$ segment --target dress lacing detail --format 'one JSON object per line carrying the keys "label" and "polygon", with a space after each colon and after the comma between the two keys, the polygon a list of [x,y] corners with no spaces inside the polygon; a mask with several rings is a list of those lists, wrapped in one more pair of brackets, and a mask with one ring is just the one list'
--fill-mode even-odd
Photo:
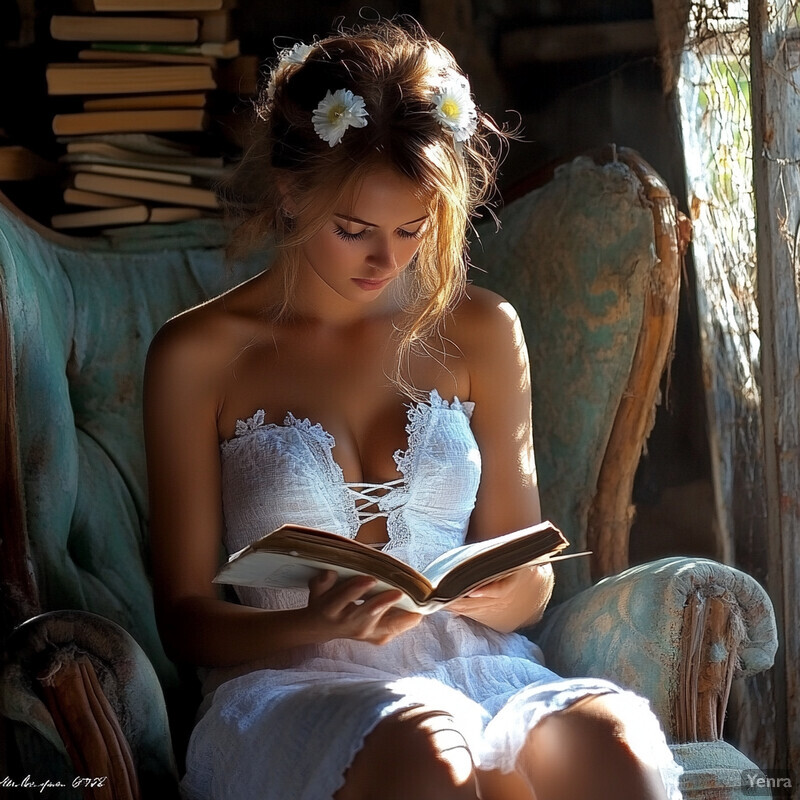
{"label": "dress lacing detail", "polygon": [[[401,478],[382,483],[366,483],[360,482],[344,483],[345,488],[349,491],[354,502],[360,526],[376,518],[388,515],[389,511],[382,507],[382,501],[390,495],[398,487],[404,483],[405,478]],[[381,490],[385,494],[378,495]]]}
{"label": "dress lacing detail", "polygon": [[325,490],[339,486],[349,501],[343,504],[351,537],[355,538],[361,525],[383,515],[387,518],[388,550],[407,545],[411,538],[410,531],[400,511],[407,504],[409,493],[408,488],[414,477],[415,462],[414,454],[423,450],[429,432],[431,416],[436,409],[448,409],[464,413],[467,419],[471,418],[473,403],[462,403],[456,396],[451,403],[441,397],[437,389],[431,389],[428,402],[421,401],[408,404],[406,432],[408,436],[408,447],[404,450],[398,448],[392,456],[402,477],[385,483],[345,482],[342,470],[333,457],[334,437],[324,429],[320,423],[313,423],[307,418],[299,419],[288,411],[282,425],[264,422],[265,413],[263,409],[257,410],[251,418],[236,421],[234,436],[220,444],[223,450],[260,430],[294,428],[305,433],[304,440],[311,451],[315,453],[318,463],[322,464],[328,480],[324,482]]}

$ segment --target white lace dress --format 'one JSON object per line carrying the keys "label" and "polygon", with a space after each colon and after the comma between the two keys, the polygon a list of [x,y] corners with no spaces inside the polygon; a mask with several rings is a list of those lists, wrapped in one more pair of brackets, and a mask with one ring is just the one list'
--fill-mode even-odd
{"label": "white lace dress", "polygon": [[[477,766],[511,771],[527,732],[543,717],[589,694],[617,692],[628,697],[641,724],[637,745],[645,759],[658,765],[672,800],[679,800],[678,772],[658,723],[645,700],[606,681],[594,679],[562,679],[544,667],[540,649],[520,634],[503,634],[461,616],[442,611],[425,617],[419,625],[382,647],[344,639],[294,650],[260,663],[208,674],[204,700],[189,746],[182,790],[187,800],[329,800],[343,782],[345,772],[369,732],[388,714],[423,703],[451,713],[469,744]],[[263,410],[237,425],[235,436],[221,447],[226,546],[230,553],[242,548],[260,533],[290,522],[320,527],[354,538],[363,520],[385,514],[389,540],[385,550],[418,568],[464,540],[480,478],[480,454],[469,424],[473,404],[444,401],[434,389],[428,402],[409,407],[408,448],[395,454],[399,478],[387,485],[347,485],[333,455],[334,439],[318,425],[288,415],[283,425],[265,424]],[[237,588],[241,603],[280,610],[307,605],[307,591]]]}

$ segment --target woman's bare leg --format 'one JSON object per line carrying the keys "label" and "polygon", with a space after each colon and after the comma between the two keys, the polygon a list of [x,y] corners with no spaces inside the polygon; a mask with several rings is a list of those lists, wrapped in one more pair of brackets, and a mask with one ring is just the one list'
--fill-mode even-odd
{"label": "woman's bare leg", "polygon": [[[620,800],[666,800],[667,795],[656,765],[647,764],[634,753],[637,734],[637,715],[642,712],[621,695],[605,694],[585,698],[545,718],[532,730],[518,759],[516,773],[504,774],[497,771],[478,772],[482,800],[605,800],[610,797]],[[651,735],[649,729],[638,735]]]}
{"label": "woman's bare leg", "polygon": [[512,774],[474,769],[470,751],[450,716],[444,712],[422,707],[398,713],[381,722],[369,736],[347,772],[345,784],[335,796],[335,800],[461,800],[608,800],[668,800],[657,767],[643,761],[629,744],[637,741],[637,714],[642,712],[620,695],[607,694],[584,698],[562,711],[549,715],[532,729],[518,758],[517,771]]}
{"label": "woman's bare leg", "polygon": [[345,775],[345,785],[335,794],[335,800],[463,800],[477,800],[475,773],[471,753],[448,713],[430,708],[419,707],[400,712],[383,720],[365,740],[364,747],[359,751]]}
{"label": "woman's bare leg", "polygon": [[637,731],[642,712],[623,695],[607,694],[584,698],[561,712],[546,717],[531,733],[526,747],[520,755],[519,767],[530,779],[540,800],[592,800],[613,797],[617,800],[667,800],[666,792],[656,765],[646,763],[635,753],[637,741],[650,734],[650,730]]}

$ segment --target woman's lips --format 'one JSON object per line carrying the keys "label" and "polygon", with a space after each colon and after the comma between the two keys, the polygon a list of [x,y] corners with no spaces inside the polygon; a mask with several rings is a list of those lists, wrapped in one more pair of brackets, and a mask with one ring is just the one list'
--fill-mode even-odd
{"label": "woman's lips", "polygon": [[358,278],[352,278],[353,282],[362,289],[368,291],[374,291],[379,289],[386,285],[392,279],[388,278],[378,280],[374,279]]}

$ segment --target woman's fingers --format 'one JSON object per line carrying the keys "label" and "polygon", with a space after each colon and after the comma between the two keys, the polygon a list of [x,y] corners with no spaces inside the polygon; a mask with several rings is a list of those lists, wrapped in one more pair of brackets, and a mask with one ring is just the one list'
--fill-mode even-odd
{"label": "woman's fingers", "polygon": [[331,589],[337,583],[337,573],[332,570],[325,570],[320,572],[310,580],[309,585],[310,596],[313,600]]}
{"label": "woman's fingers", "polygon": [[378,581],[368,577],[358,577],[339,582],[335,572],[328,570],[321,573],[310,581],[309,609],[313,608],[319,617],[335,628],[337,637],[358,639],[381,644],[417,624],[421,616],[394,608],[404,595],[398,590],[388,590],[369,596]]}

